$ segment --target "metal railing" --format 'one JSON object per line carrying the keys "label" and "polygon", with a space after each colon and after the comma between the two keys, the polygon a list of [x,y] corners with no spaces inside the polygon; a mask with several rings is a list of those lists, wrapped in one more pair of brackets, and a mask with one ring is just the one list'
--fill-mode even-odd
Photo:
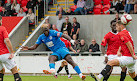
{"label": "metal railing", "polygon": [[[40,52],[18,52],[17,55],[19,56],[24,55],[22,56],[29,55],[36,55],[34,54],[39,55],[43,55],[50,56],[50,54],[54,53],[51,51],[42,51]],[[74,56],[86,56],[84,55],[88,56],[97,55],[99,56],[103,53],[101,52],[83,52],[77,53],[75,54],[74,52],[70,52],[71,55]]]}
{"label": "metal railing", "polygon": [[[49,18],[49,16],[47,16],[40,24],[34,31],[27,39],[22,45],[23,46],[25,46],[31,39],[35,34],[41,27],[45,21],[45,20]],[[15,53],[14,55],[16,56],[18,53],[19,51],[20,53],[21,49],[20,47]]]}

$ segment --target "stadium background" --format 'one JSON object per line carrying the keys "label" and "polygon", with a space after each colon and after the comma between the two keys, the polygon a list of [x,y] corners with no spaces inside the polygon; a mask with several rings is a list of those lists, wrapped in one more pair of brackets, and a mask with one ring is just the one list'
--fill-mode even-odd
{"label": "stadium background", "polygon": [[[15,50],[15,60],[18,66],[18,69],[21,74],[37,76],[35,75],[42,75],[46,76],[42,73],[43,69],[49,69],[48,64],[48,57],[51,52],[47,51],[46,51],[45,47],[46,48],[44,44],[40,45],[36,50],[30,51],[26,51],[24,52],[20,50],[20,47],[25,45],[29,46],[33,45],[38,37],[42,32],[40,28],[43,23],[44,23],[46,19],[50,19],[49,20],[51,24],[55,24],[57,21],[57,16],[55,16],[55,13],[57,10],[58,5],[64,6],[62,7],[66,9],[70,6],[73,6],[74,8],[73,0],[57,0],[57,2],[53,2],[53,6],[48,6],[48,3],[44,4],[44,6],[46,6],[44,13],[44,18],[41,18],[41,20],[38,20],[38,18],[39,14],[37,9],[35,9],[35,23],[28,23],[29,20],[28,20],[27,16],[21,17],[15,17],[17,16],[11,17],[3,17],[3,24],[6,28],[9,33],[9,36],[12,42],[14,50]],[[101,14],[89,15],[69,15],[70,21],[72,24],[72,18],[75,17],[76,17],[81,26],[80,31],[80,39],[84,39],[88,45],[90,44],[92,39],[95,38],[99,46],[105,34],[110,31],[110,21],[114,19],[115,18],[115,14],[109,14],[105,15],[100,13]],[[103,57],[101,53],[102,52],[91,53],[87,52],[85,53],[80,53],[79,56],[72,56],[73,59],[77,62],[81,69],[83,73],[88,74],[91,72],[96,73],[100,73],[100,72],[105,65],[103,62],[104,60],[104,55]],[[135,14],[131,14],[133,18],[133,20],[131,24],[127,26],[127,31],[128,29],[131,33],[133,37],[135,48],[135,52],[137,52],[137,39],[136,35],[137,25],[136,20],[137,22],[137,15]],[[113,73],[111,73],[115,75],[120,74],[121,70],[119,67],[115,67]],[[23,5],[23,9],[27,11],[26,7],[26,2],[25,0],[21,0],[21,3],[19,4]],[[69,64],[69,69],[71,74],[76,74],[76,73],[70,65]],[[56,63],[56,68],[57,70],[61,63],[61,62],[62,61],[60,61]],[[29,25],[33,25],[34,26],[31,32],[29,30]],[[11,74],[10,71],[9,72],[6,68],[6,74]],[[65,74],[65,70],[64,70],[60,72],[62,73],[60,74]],[[48,10],[48,7],[51,8],[51,11]],[[66,15],[62,17],[64,18],[67,16]],[[84,54],[87,54],[87,56],[84,56]],[[91,56],[94,54],[96,56]],[[101,55],[101,56],[97,56],[97,55]],[[135,65],[136,67],[137,69],[137,65]],[[101,4],[105,5],[102,3],[101,3]],[[34,7],[37,8],[37,7],[38,6]],[[122,15],[121,13],[120,17]],[[43,0],[45,1],[47,0]]]}

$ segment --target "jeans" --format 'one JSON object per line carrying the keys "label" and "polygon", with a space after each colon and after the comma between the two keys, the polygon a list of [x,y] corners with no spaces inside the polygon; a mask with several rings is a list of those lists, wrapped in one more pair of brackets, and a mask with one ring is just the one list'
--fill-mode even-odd
{"label": "jeans", "polygon": [[133,11],[134,5],[132,4],[126,4],[125,7],[124,11],[129,14],[132,9]]}
{"label": "jeans", "polygon": [[86,14],[90,11],[94,11],[91,9],[86,9],[82,8],[80,11],[81,14],[84,15],[88,15]]}
{"label": "jeans", "polygon": [[77,9],[73,12],[80,12],[81,9],[84,9],[80,7],[79,8],[75,8]]}

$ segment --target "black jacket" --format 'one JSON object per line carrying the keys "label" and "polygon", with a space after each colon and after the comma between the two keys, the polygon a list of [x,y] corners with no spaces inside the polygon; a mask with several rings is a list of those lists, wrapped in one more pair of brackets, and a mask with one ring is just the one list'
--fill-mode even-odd
{"label": "black jacket", "polygon": [[[68,35],[70,36],[72,26],[70,22],[68,23],[64,22],[62,25],[61,32],[66,31],[68,31]],[[65,26],[68,25],[67,27]]]}
{"label": "black jacket", "polygon": [[91,44],[89,47],[89,49],[92,49],[92,52],[100,51],[99,46],[97,43],[95,45]]}
{"label": "black jacket", "polygon": [[30,9],[29,8],[35,9],[34,8],[35,5],[36,7],[36,2],[34,1],[29,1],[26,6],[26,8]]}

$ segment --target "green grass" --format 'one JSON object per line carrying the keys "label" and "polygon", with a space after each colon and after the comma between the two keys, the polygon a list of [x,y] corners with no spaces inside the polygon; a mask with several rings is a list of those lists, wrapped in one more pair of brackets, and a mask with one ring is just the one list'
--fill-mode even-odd
{"label": "green grass", "polygon": [[[77,76],[72,76],[73,78],[72,79],[68,79],[67,76],[58,76],[58,78],[57,79],[52,76],[20,76],[22,77],[22,81],[81,81],[81,79]],[[119,81],[120,77],[121,76],[111,76],[108,81]],[[5,76],[4,79],[4,81],[14,81],[13,76]],[[94,79],[93,79],[89,76],[88,75],[85,81],[94,81]],[[125,81],[134,81],[128,76],[127,76]]]}

